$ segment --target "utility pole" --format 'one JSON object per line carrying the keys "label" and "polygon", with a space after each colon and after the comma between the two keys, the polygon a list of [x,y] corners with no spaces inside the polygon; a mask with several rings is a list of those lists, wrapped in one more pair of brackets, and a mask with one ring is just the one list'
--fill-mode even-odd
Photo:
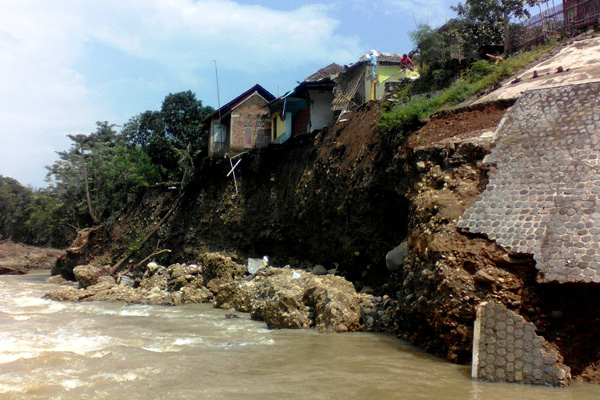
{"label": "utility pole", "polygon": [[216,81],[217,89],[218,102],[219,118],[219,123],[221,122],[220,105],[220,96],[219,83],[218,74],[217,61],[213,59],[215,66]]}

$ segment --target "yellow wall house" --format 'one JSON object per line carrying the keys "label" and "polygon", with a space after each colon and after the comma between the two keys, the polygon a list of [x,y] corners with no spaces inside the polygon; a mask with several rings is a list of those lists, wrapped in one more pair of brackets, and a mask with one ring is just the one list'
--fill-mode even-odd
{"label": "yellow wall house", "polygon": [[335,119],[334,113],[331,109],[331,103],[334,98],[333,90],[336,84],[335,79],[346,69],[338,64],[333,63],[312,74],[292,90],[270,103],[272,143],[282,144],[291,137],[306,134],[310,134],[328,127]]}
{"label": "yellow wall house", "polygon": [[419,78],[419,73],[415,70],[411,70],[402,66],[400,62],[403,54],[391,53],[376,53],[376,59],[375,76],[373,76],[373,70],[370,59],[370,54],[361,57],[358,62],[347,67],[346,71],[338,78],[336,87],[334,90],[335,97],[332,103],[332,110],[337,111],[342,111],[350,109],[372,100],[381,100],[385,95],[385,89],[386,83],[398,82],[406,78],[413,79]]}
{"label": "yellow wall house", "polygon": [[280,143],[284,141],[288,138],[289,134],[291,134],[291,125],[292,117],[291,112],[286,112],[286,117],[282,118],[281,114],[278,112],[274,112],[271,116],[271,141],[275,143]]}

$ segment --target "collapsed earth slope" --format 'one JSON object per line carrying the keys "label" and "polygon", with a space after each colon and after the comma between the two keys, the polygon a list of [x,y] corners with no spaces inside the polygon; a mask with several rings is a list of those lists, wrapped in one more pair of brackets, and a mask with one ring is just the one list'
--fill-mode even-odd
{"label": "collapsed earth slope", "polygon": [[39,269],[50,269],[55,265],[56,261],[64,252],[58,249],[35,247],[13,242],[10,240],[0,240],[0,274],[14,275],[25,274],[30,270]]}
{"label": "collapsed earth slope", "polygon": [[[483,161],[491,149],[493,134],[509,107],[513,106],[517,95],[438,114],[408,137],[377,128],[383,106],[373,101],[359,108],[344,121],[314,136],[297,136],[283,145],[243,154],[233,177],[228,159],[205,160],[191,184],[182,192],[165,185],[156,186],[130,204],[116,221],[84,232],[56,265],[53,272],[72,279],[72,268],[85,263],[110,264],[123,271],[139,268],[149,256],[165,265],[172,262],[196,262],[208,251],[220,251],[242,262],[248,257],[270,256],[273,264],[307,268],[319,264],[352,281],[358,290],[379,295],[384,299],[377,312],[369,314],[369,329],[394,333],[433,353],[458,363],[470,362],[476,309],[481,302],[494,302],[533,323],[551,351],[559,353],[575,378],[600,381],[600,345],[594,339],[600,328],[595,317],[600,297],[597,285],[563,285],[538,282],[534,256],[509,251],[483,235],[457,228],[458,221],[487,187],[489,168]],[[396,248],[395,263],[386,263],[386,254]]]}

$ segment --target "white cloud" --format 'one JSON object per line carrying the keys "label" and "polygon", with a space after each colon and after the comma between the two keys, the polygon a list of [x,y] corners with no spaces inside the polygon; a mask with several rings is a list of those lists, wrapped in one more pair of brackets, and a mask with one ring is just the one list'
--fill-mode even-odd
{"label": "white cloud", "polygon": [[427,24],[433,27],[438,27],[442,25],[449,19],[455,16],[454,12],[449,9],[451,5],[459,2],[456,0],[382,0],[378,1],[366,0],[346,0],[355,8],[375,19],[379,16],[393,17],[397,19],[398,27],[404,27],[409,26],[415,28],[419,24]]}
{"label": "white cloud", "polygon": [[[304,65],[352,62],[360,52],[356,38],[335,34],[340,22],[330,16],[331,10],[325,5],[306,5],[291,11],[278,11],[255,5],[241,5],[233,1],[201,0],[2,0],[0,13],[0,174],[15,177],[24,183],[43,184],[44,166],[55,159],[54,151],[67,149],[66,133],[76,131],[88,132],[94,129],[96,120],[105,118],[107,111],[124,99],[114,99],[115,104],[102,103],[108,96],[92,91],[90,64],[102,65],[98,45],[118,51],[123,57],[122,63],[133,60],[141,66],[136,76],[125,77],[139,86],[152,86],[158,83],[146,77],[146,69],[160,67],[179,81],[167,83],[176,87],[201,82],[203,78],[212,80],[212,60],[218,60],[220,68],[251,74],[270,74]],[[113,75],[105,87],[110,87],[124,80],[123,76]],[[84,57],[92,57],[87,70],[78,69]],[[126,68],[124,64],[113,67],[117,72]]]}
{"label": "white cloud", "polygon": [[115,46],[125,53],[162,64],[184,75],[195,68],[209,65],[215,58],[232,70],[257,71],[274,71],[301,63],[308,63],[331,58],[348,62],[354,58],[358,47],[355,40],[336,35],[334,30],[340,25],[338,21],[326,16],[328,8],[322,5],[307,5],[292,11],[277,11],[254,5],[241,5],[233,1],[152,0],[136,1],[106,0],[97,4],[87,17],[88,21],[88,34],[96,40]]}
{"label": "white cloud", "polygon": [[57,131],[85,126],[86,120],[93,116],[93,109],[85,102],[88,94],[81,75],[68,66],[75,60],[80,44],[74,39],[76,32],[69,28],[74,26],[68,15],[59,14],[50,7],[45,7],[43,2],[11,1],[3,3],[0,15],[0,117],[0,174],[15,177],[25,183],[41,184],[45,173],[43,166],[54,159],[54,149],[64,148],[66,141],[63,135],[58,135]]}

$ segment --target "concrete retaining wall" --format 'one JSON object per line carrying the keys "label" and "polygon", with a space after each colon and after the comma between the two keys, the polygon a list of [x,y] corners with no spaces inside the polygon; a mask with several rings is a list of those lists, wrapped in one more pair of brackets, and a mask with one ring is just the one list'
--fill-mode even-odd
{"label": "concrete retaining wall", "polygon": [[539,282],[571,282],[600,283],[600,82],[531,91],[524,94],[507,114],[497,130],[496,146],[484,161],[490,167],[489,182],[485,190],[458,223],[459,227],[474,233],[481,233],[505,248],[516,253],[533,254],[539,274]]}
{"label": "concrete retaining wall", "polygon": [[500,304],[493,302],[483,302],[478,307],[474,333],[472,372],[472,377],[484,380],[499,382],[511,382],[557,386],[567,386],[571,378],[570,368],[562,363],[562,357],[542,337],[537,335],[535,325],[527,321],[522,317]]}

